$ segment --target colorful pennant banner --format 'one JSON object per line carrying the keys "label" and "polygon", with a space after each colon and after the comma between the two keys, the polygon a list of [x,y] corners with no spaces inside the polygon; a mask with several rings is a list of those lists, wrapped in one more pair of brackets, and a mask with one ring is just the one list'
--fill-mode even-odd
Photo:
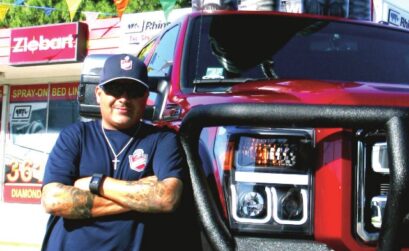
{"label": "colorful pennant banner", "polygon": [[171,12],[175,5],[176,1],[177,0],[160,0],[161,5],[165,15],[166,20],[167,19],[170,12]]}
{"label": "colorful pennant banner", "polygon": [[10,7],[8,5],[0,4],[0,22],[2,22],[5,18],[8,11]]}
{"label": "colorful pennant banner", "polygon": [[72,22],[82,0],[66,0],[68,7],[70,15],[70,18],[71,22]]}
{"label": "colorful pennant banner", "polygon": [[[34,6],[25,4],[25,0],[15,0],[13,4],[7,3],[0,3],[0,21],[4,20],[11,6],[29,8],[34,8],[43,10],[48,17],[52,12],[58,9],[52,7],[38,6]],[[71,23],[72,22],[79,7],[82,1],[83,0],[66,0],[70,16]],[[174,7],[177,0],[160,0],[161,5],[165,15],[166,19]],[[128,5],[129,0],[113,0],[117,10],[117,17],[121,18]],[[105,13],[89,11],[81,11],[85,14],[86,20],[93,20],[97,19],[99,15],[109,16],[113,13]]]}
{"label": "colorful pennant banner", "polygon": [[117,13],[119,18],[123,17],[122,16],[122,15],[127,7],[129,1],[127,0],[113,0],[115,5],[117,9]]}

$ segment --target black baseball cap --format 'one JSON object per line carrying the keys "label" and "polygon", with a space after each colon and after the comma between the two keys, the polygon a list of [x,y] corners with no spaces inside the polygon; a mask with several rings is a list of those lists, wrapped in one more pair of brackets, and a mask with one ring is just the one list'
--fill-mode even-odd
{"label": "black baseball cap", "polygon": [[99,87],[117,80],[127,79],[135,83],[143,86],[149,90],[147,72],[147,68],[144,62],[140,60],[136,57],[132,55],[126,54],[115,54],[108,57],[105,62],[100,74]]}

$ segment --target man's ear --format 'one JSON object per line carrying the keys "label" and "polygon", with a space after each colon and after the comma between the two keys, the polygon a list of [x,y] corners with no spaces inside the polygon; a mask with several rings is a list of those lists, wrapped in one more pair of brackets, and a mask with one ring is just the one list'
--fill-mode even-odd
{"label": "man's ear", "polygon": [[96,86],[95,91],[96,100],[97,104],[100,104],[100,97],[102,94],[103,90],[98,86]]}

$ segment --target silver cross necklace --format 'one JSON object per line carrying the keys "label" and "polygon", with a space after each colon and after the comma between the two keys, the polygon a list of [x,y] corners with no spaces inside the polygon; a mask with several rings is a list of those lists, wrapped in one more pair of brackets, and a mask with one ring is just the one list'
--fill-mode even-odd
{"label": "silver cross necklace", "polygon": [[134,137],[137,133],[140,127],[141,123],[139,123],[137,128],[135,131],[135,132],[129,140],[122,148],[118,153],[115,153],[115,152],[106,134],[101,121],[101,128],[104,136],[112,153],[114,157],[114,158],[112,161],[114,166],[114,170],[118,169],[117,168],[117,166],[120,161],[118,158],[121,154],[129,145],[134,139]]}

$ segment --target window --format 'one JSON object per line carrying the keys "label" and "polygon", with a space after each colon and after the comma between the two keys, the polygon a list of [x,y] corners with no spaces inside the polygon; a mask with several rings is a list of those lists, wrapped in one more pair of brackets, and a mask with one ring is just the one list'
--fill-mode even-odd
{"label": "window", "polygon": [[160,39],[160,41],[149,63],[148,68],[148,75],[151,77],[168,77],[170,74],[171,67],[173,63],[173,57],[175,49],[176,42],[179,31],[179,26],[175,26],[166,32]]}
{"label": "window", "polygon": [[149,54],[151,54],[152,51],[154,47],[155,43],[157,40],[156,36],[154,39],[153,39],[144,46],[141,50],[138,55],[138,58],[143,61],[144,61]]}
{"label": "window", "polygon": [[[409,47],[407,46],[408,34],[401,31],[363,24],[284,16],[247,14],[248,15],[210,15],[197,18],[190,27],[188,47],[184,56],[185,61],[183,65],[183,85],[185,89],[195,87],[197,91],[225,91],[234,84],[263,79],[306,79],[363,82],[396,83],[409,83]],[[263,27],[261,31],[253,27]]]}
{"label": "window", "polygon": [[8,128],[9,130],[6,141],[5,154],[5,182],[4,197],[6,202],[36,203],[40,203],[41,191],[40,192],[45,165],[49,154],[61,130],[65,127],[79,120],[80,119],[77,98],[78,83],[68,83],[66,84],[55,84],[51,85],[45,84],[37,85],[11,86],[10,91],[9,121]]}
{"label": "window", "polygon": [[49,86],[45,85],[15,86],[11,87],[10,108],[10,134],[12,141],[11,143],[27,149],[48,153],[50,152],[61,129],[79,119],[78,106],[76,98],[77,96],[77,84],[59,84]]}

